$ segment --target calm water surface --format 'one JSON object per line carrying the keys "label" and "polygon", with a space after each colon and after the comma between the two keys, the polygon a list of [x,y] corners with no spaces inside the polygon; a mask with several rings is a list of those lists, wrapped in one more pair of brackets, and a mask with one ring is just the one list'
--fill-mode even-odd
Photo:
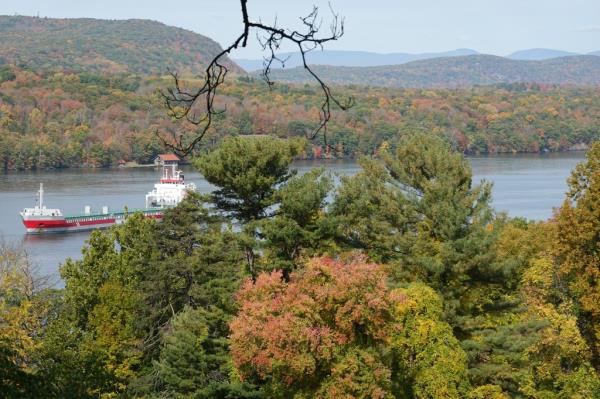
{"label": "calm water surface", "polygon": [[[96,170],[73,170],[38,172],[25,172],[0,174],[0,235],[8,242],[24,245],[43,274],[56,274],[59,266],[67,257],[81,258],[81,248],[90,232],[35,236],[26,236],[18,213],[22,208],[34,205],[40,181],[44,183],[46,206],[59,208],[66,214],[82,213],[84,205],[90,205],[97,210],[106,204],[112,209],[121,209],[126,206],[131,209],[144,207],[145,195],[151,189],[158,178],[158,172],[151,167],[130,169]],[[493,194],[493,203],[496,209],[506,211],[511,215],[541,220],[551,216],[553,207],[559,206],[564,198],[567,177],[574,166],[584,158],[584,153],[566,153],[561,154],[496,156],[490,157],[470,157],[476,182],[485,179],[494,183]],[[297,162],[296,167],[301,173],[315,166],[324,165],[332,172],[342,175],[351,175],[360,169],[355,162],[345,161],[311,162]],[[197,173],[189,168],[186,172],[186,180],[195,182],[200,192],[209,192],[214,188]]]}

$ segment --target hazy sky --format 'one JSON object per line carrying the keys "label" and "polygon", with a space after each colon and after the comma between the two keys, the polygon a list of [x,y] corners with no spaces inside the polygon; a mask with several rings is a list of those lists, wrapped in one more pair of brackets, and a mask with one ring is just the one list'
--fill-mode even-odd
{"label": "hazy sky", "polygon": [[[520,49],[543,47],[578,52],[600,51],[600,0],[339,0],[331,0],[333,8],[346,18],[346,33],[340,41],[329,45],[327,49],[362,50],[380,52],[432,52],[463,48],[469,48],[486,53],[504,55]],[[207,35],[224,45],[241,32],[239,0],[0,0],[0,14],[37,15],[51,17],[86,17],[115,19],[142,18],[152,19]],[[330,16],[327,0],[249,0],[250,18],[272,22],[276,15],[281,24],[295,25],[299,17],[311,10],[313,3],[321,7],[325,29]],[[232,58],[257,58],[261,55],[256,45],[249,49],[238,51]]]}

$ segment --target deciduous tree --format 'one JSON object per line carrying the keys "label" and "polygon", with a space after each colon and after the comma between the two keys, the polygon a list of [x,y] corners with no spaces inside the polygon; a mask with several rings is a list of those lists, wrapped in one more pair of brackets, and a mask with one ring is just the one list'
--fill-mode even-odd
{"label": "deciduous tree", "polygon": [[579,328],[591,351],[592,363],[600,374],[600,283],[600,196],[600,144],[595,143],[586,155],[586,161],[577,166],[569,179],[569,190],[568,197],[556,215],[558,226],[558,236],[554,247],[555,251],[555,261],[558,265],[558,275],[563,283],[569,299],[573,301],[576,309]]}

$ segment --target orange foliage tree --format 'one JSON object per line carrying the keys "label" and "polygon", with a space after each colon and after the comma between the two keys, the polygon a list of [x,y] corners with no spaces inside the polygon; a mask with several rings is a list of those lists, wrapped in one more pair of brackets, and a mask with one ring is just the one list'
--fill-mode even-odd
{"label": "orange foliage tree", "polygon": [[241,310],[231,324],[231,351],[234,363],[242,379],[262,385],[266,397],[279,398],[398,398],[411,397],[420,398],[441,397],[450,399],[465,397],[470,387],[466,374],[466,356],[452,335],[450,325],[441,321],[442,306],[440,297],[430,288],[422,284],[411,285],[406,289],[391,289],[387,284],[388,277],[383,266],[366,262],[364,258],[358,257],[348,263],[328,258],[316,258],[310,261],[304,269],[291,273],[289,281],[284,280],[280,271],[260,274],[255,282],[248,280],[237,295]]}

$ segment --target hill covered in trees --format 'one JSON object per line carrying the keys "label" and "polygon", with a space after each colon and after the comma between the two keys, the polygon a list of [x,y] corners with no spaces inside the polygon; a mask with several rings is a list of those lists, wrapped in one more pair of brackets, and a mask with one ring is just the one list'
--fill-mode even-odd
{"label": "hill covered in trees", "polygon": [[[528,83],[593,86],[600,85],[600,57],[592,55],[565,57],[536,61],[515,60],[491,55],[470,55],[468,56],[439,58],[416,61],[400,65],[368,67],[314,66],[314,71],[324,80],[333,84],[350,84],[389,87],[418,88],[449,88],[506,83]],[[298,83],[312,83],[310,76],[300,67],[290,69],[272,69],[272,79]]]}
{"label": "hill covered in trees", "polygon": [[67,260],[60,269],[65,289],[50,289],[35,273],[25,254],[0,243],[0,397],[5,398],[95,398],[302,399],[306,398],[465,399],[600,399],[600,318],[598,252],[600,232],[600,144],[595,144],[569,178],[569,193],[553,219],[542,223],[510,218],[491,209],[491,183],[474,184],[469,162],[442,140],[431,135],[418,134],[403,138],[394,151],[381,151],[380,156],[361,159],[361,172],[341,178],[338,187],[322,167],[301,175],[292,170],[294,157],[304,149],[302,140],[283,140],[262,136],[227,138],[213,151],[196,158],[194,165],[216,189],[208,195],[189,194],[179,206],[166,210],[161,224],[137,214],[107,231],[94,231],[84,246],[81,260]]}
{"label": "hill covered in trees", "polygon": [[[0,62],[14,64],[35,70],[96,71],[116,73],[146,73],[165,74],[169,69],[183,73],[198,74],[221,48],[214,40],[196,33],[149,20],[105,20],[85,18],[77,19],[59,19],[18,16],[0,16]],[[237,71],[242,72],[234,63],[228,61],[230,67]]]}
{"label": "hill covered in trees", "polygon": [[[328,128],[329,155],[322,134],[310,142],[302,157],[352,157],[376,153],[382,145],[393,147],[402,137],[419,132],[445,137],[462,153],[530,152],[570,150],[573,146],[584,147],[600,137],[600,88],[571,88],[539,85],[513,84],[499,86],[456,89],[392,89],[352,86],[334,87],[335,95],[355,97],[356,105],[347,112],[335,110]],[[167,134],[188,131],[196,127],[169,119],[158,92],[173,83],[168,78],[117,74],[75,73],[36,73],[6,65],[0,68],[0,166],[5,169],[25,169],[88,166],[98,167],[116,165],[120,159],[148,164],[164,148],[155,133]],[[222,89],[215,105],[226,110],[215,122],[204,143],[208,148],[225,136],[265,134],[281,137],[299,137],[311,132],[318,122],[321,94],[315,87],[280,83],[269,91],[262,81],[241,77],[229,81]]]}

